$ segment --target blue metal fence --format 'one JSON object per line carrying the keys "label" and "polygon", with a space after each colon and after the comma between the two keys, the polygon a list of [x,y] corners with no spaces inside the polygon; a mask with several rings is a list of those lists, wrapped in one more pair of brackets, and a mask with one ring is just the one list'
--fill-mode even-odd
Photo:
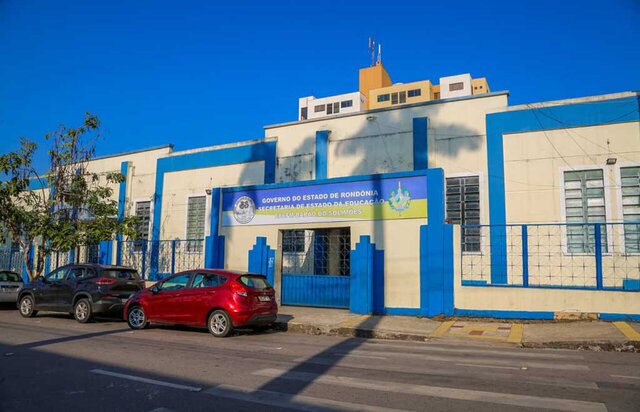
{"label": "blue metal fence", "polygon": [[640,290],[640,222],[635,223],[541,224],[509,225],[468,225],[462,227],[462,285],[476,285],[577,288],[627,290]]}
{"label": "blue metal fence", "polygon": [[177,272],[204,267],[204,240],[173,240],[145,241],[135,240],[119,242],[118,249],[117,264],[133,267],[139,272],[144,279],[157,280]]}
{"label": "blue metal fence", "polygon": [[0,270],[10,270],[21,274],[24,261],[23,254],[20,249],[9,247],[4,248],[0,248]]}

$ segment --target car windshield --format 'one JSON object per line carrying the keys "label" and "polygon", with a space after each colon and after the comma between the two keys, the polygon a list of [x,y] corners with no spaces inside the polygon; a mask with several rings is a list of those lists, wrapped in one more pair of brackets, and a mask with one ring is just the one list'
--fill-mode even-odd
{"label": "car windshield", "polygon": [[130,269],[106,269],[102,270],[102,277],[108,277],[125,280],[140,280],[140,277],[136,270]]}
{"label": "car windshield", "polygon": [[239,281],[246,286],[255,289],[268,289],[272,287],[265,278],[261,276],[255,275],[244,275],[239,278]]}
{"label": "car windshield", "polygon": [[22,278],[17,273],[11,272],[0,272],[0,281],[11,282],[23,282]]}

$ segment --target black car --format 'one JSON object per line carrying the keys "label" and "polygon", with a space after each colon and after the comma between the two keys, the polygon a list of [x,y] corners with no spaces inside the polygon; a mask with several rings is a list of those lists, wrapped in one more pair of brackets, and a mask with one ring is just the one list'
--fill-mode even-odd
{"label": "black car", "polygon": [[63,266],[44,276],[37,277],[35,281],[25,285],[19,293],[17,304],[20,314],[24,317],[34,317],[39,310],[72,313],[78,322],[85,323],[91,320],[92,316],[98,313],[121,312],[126,302],[132,294],[144,288],[144,283],[135,269],[118,266],[90,264],[74,264]]}

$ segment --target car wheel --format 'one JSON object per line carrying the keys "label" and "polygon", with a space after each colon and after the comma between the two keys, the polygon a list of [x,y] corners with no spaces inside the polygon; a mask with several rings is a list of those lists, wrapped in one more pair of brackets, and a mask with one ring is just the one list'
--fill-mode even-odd
{"label": "car wheel", "polygon": [[29,318],[36,316],[37,312],[34,308],[34,301],[32,295],[26,295],[21,298],[20,302],[19,307],[20,314],[24,317]]}
{"label": "car wheel", "polygon": [[138,330],[146,328],[150,322],[147,321],[146,314],[143,308],[139,306],[135,306],[129,310],[128,314],[127,319],[128,324],[131,329]]}
{"label": "car wheel", "polygon": [[86,298],[82,298],[77,301],[74,307],[74,317],[78,322],[82,323],[86,323],[90,321],[92,316],[92,310],[90,301]]}
{"label": "car wheel", "polygon": [[233,325],[229,316],[225,311],[221,310],[216,310],[209,316],[208,323],[208,328],[211,334],[217,337],[225,337],[231,333],[233,329]]}

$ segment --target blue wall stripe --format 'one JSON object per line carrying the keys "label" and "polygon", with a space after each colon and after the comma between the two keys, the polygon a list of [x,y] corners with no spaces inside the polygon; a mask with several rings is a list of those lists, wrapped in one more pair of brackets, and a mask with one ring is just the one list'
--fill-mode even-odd
{"label": "blue wall stripe", "polygon": [[325,130],[316,132],[315,153],[315,179],[326,179],[328,176],[328,153],[329,131]]}
{"label": "blue wall stripe", "polygon": [[420,117],[418,118],[413,118],[413,158],[414,170],[428,169],[428,127],[429,121],[427,117]]}
{"label": "blue wall stripe", "polygon": [[507,265],[506,256],[507,252],[506,237],[506,228],[497,225],[504,225],[506,221],[503,137],[506,133],[515,133],[589,126],[629,122],[640,120],[640,96],[634,96],[617,99],[588,102],[501,112],[486,115],[487,134],[487,145],[490,221],[493,226],[490,230],[492,278],[492,283],[506,283]]}
{"label": "blue wall stripe", "polygon": [[607,321],[631,321],[640,322],[640,314],[632,314],[610,313],[599,313],[599,319]]}

